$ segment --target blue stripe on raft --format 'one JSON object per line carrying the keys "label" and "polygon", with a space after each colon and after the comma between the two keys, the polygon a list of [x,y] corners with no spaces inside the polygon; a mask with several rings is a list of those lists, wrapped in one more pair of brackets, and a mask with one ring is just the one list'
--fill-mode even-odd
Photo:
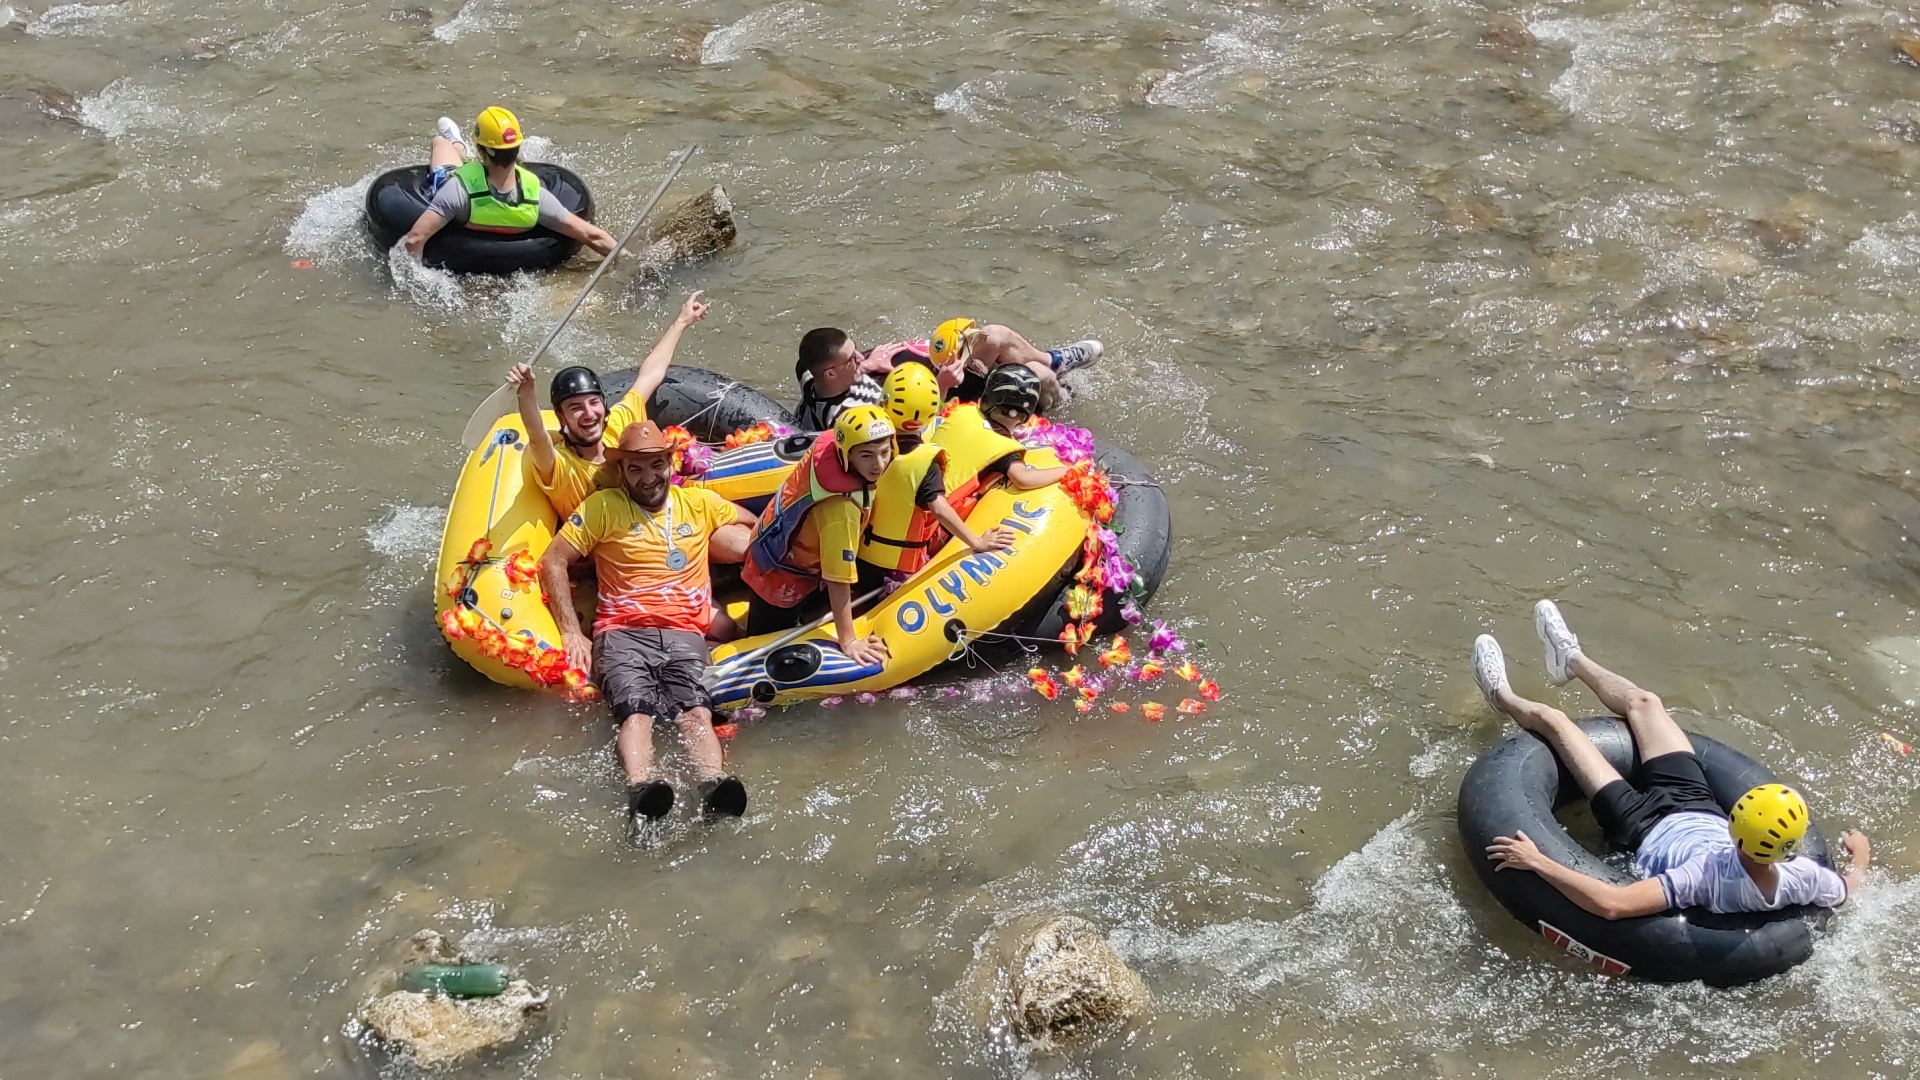
{"label": "blue stripe on raft", "polygon": [[[857,682],[880,673],[884,666],[880,664],[858,665],[834,648],[814,640],[812,644],[821,645],[823,656],[821,666],[808,678],[801,681],[775,684],[782,690],[801,688],[820,688]],[[720,680],[711,695],[715,704],[721,706],[745,702],[755,684],[768,678],[763,659],[756,657]],[[722,664],[723,671],[730,665]]]}
{"label": "blue stripe on raft", "polygon": [[704,477],[709,480],[721,479],[767,471],[770,466],[787,464],[779,459],[775,446],[769,441],[742,447],[716,456]]}

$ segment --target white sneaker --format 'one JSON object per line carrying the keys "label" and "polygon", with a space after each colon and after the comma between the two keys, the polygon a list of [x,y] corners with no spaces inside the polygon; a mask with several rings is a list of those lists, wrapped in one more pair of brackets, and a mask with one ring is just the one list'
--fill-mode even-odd
{"label": "white sneaker", "polygon": [[1471,654],[1471,662],[1475,681],[1490,706],[1500,712],[1497,692],[1510,689],[1503,655],[1500,645],[1492,635],[1483,634],[1475,639]]}
{"label": "white sneaker", "polygon": [[1077,368],[1091,365],[1103,355],[1104,349],[1103,344],[1097,340],[1087,339],[1062,346],[1055,350],[1062,358],[1057,370],[1057,374],[1064,375]]}
{"label": "white sneaker", "polygon": [[460,129],[451,118],[443,116],[438,119],[436,126],[436,134],[460,147],[464,153],[466,149],[466,141]]}
{"label": "white sneaker", "polygon": [[1570,629],[1556,605],[1550,600],[1543,599],[1537,602],[1534,612],[1536,631],[1546,650],[1545,661],[1549,677],[1556,685],[1565,683],[1572,678],[1571,665],[1574,658],[1580,655],[1579,641]]}

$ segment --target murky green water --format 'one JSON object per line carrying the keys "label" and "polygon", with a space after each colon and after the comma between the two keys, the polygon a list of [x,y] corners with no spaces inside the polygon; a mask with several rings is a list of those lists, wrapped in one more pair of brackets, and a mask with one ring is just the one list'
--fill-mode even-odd
{"label": "murky green water", "polygon": [[[347,1028],[374,964],[426,925],[555,989],[557,1005],[538,1042],[477,1072],[529,1076],[1020,1076],[1030,1063],[984,1031],[959,987],[978,944],[1013,914],[1070,911],[1105,925],[1160,998],[1151,1021],[1073,1068],[1089,1076],[1910,1075],[1920,1049],[1914,760],[1877,738],[1920,736],[1913,382],[1920,358],[1910,280],[1920,262],[1920,71],[1894,51],[1911,11],[1863,4],[1225,4],[1186,0],[939,7],[911,2],[381,5],[132,1],[19,8],[0,36],[0,133],[9,148],[0,223],[0,411],[15,439],[0,468],[9,550],[0,575],[0,1075],[272,1077],[382,1070]],[[1192,636],[1229,697],[1201,719],[1077,718],[1022,694],[794,710],[745,729],[730,749],[755,798],[746,821],[629,845],[601,717],[482,684],[448,655],[431,624],[430,562],[467,412],[577,289],[581,271],[489,289],[391,269],[356,232],[363,183],[422,154],[433,120],[503,99],[597,188],[606,221],[622,228],[676,146],[703,144],[679,190],[723,182],[741,211],[741,248],[670,279],[716,301],[681,356],[781,390],[799,331],[837,323],[870,340],[917,335],[958,312],[1014,323],[1041,341],[1106,340],[1070,416],[1156,463],[1180,537],[1156,611]],[[1799,971],[1735,993],[1601,981],[1564,961],[1490,901],[1460,857],[1452,817],[1457,778],[1502,732],[1472,690],[1464,654],[1482,629],[1505,639],[1522,692],[1542,690],[1527,608],[1554,594],[1595,655],[1643,679],[1703,730],[1759,751],[1809,788],[1830,825],[1866,828],[1888,870]],[[567,356],[608,367],[638,359],[674,298],[612,282],[561,341]]]}

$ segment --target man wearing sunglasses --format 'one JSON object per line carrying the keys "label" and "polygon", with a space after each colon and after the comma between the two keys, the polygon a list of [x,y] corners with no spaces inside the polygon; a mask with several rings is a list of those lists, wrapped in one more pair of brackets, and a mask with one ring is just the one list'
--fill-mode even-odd
{"label": "man wearing sunglasses", "polygon": [[881,385],[862,368],[867,358],[844,331],[836,328],[822,327],[810,331],[800,340],[795,375],[801,386],[801,400],[794,410],[798,429],[809,432],[830,430],[842,410],[859,405],[881,406],[885,396]]}

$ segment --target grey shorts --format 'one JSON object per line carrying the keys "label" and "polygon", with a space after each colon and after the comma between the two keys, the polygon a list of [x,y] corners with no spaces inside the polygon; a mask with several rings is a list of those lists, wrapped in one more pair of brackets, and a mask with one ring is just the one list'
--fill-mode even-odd
{"label": "grey shorts", "polygon": [[704,636],[689,631],[652,629],[611,629],[595,637],[593,645],[593,668],[595,680],[617,723],[636,713],[669,722],[692,708],[711,708],[711,698],[700,680],[711,657]]}

